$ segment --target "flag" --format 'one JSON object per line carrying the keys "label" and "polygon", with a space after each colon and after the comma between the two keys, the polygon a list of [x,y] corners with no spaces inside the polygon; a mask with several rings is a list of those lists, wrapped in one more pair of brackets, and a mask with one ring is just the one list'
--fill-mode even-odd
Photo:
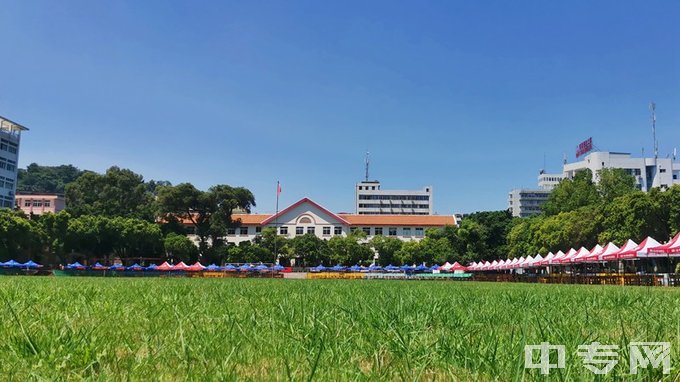
{"label": "flag", "polygon": [[277,197],[279,196],[282,190],[281,186],[279,182],[277,182]]}

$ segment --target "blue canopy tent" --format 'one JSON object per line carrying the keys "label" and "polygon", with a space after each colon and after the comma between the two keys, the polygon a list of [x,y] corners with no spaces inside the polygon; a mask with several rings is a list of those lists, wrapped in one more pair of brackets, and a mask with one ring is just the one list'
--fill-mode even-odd
{"label": "blue canopy tent", "polygon": [[91,268],[95,270],[99,270],[108,269],[108,266],[105,266],[98,262],[96,262]]}
{"label": "blue canopy tent", "polygon": [[12,259],[2,264],[3,267],[16,268],[21,266],[21,263],[18,262]]}
{"label": "blue canopy tent", "polygon": [[423,264],[420,265],[416,266],[414,270],[417,272],[423,272],[428,271],[431,269]]}
{"label": "blue canopy tent", "polygon": [[239,271],[241,272],[245,272],[252,271],[254,269],[250,264],[246,264],[239,267],[238,268]]}
{"label": "blue canopy tent", "polygon": [[440,266],[441,265],[435,264],[431,266],[430,269],[431,270],[439,270]]}
{"label": "blue canopy tent", "polygon": [[276,265],[275,265],[271,268],[275,271],[281,271],[285,269],[286,268],[278,264]]}
{"label": "blue canopy tent", "polygon": [[384,270],[383,269],[383,267],[379,265],[372,265],[368,267],[369,272],[380,271]]}
{"label": "blue canopy tent", "polygon": [[231,264],[227,264],[226,266],[222,267],[222,270],[227,271],[236,271],[240,269]]}
{"label": "blue canopy tent", "polygon": [[158,266],[156,264],[153,264],[149,265],[149,266],[145,268],[145,270],[154,271]]}
{"label": "blue canopy tent", "polygon": [[349,268],[349,270],[352,272],[360,272],[364,269],[358,265],[354,265]]}
{"label": "blue canopy tent", "polygon": [[400,269],[400,268],[391,264],[390,264],[385,267],[384,266],[384,270],[388,271],[389,272],[399,271]]}
{"label": "blue canopy tent", "polygon": [[140,264],[136,263],[126,268],[128,270],[139,271],[144,270],[144,267],[139,265]]}
{"label": "blue canopy tent", "polygon": [[329,269],[332,271],[337,272],[342,272],[346,271],[347,268],[339,264],[337,264]]}
{"label": "blue canopy tent", "polygon": [[20,265],[22,267],[20,268],[25,268],[36,269],[42,267],[42,265],[36,263],[31,260],[29,260],[29,261]]}
{"label": "blue canopy tent", "polygon": [[210,271],[219,271],[220,269],[220,267],[213,263],[206,267],[205,270]]}
{"label": "blue canopy tent", "polygon": [[329,269],[321,264],[316,267],[310,268],[310,271],[313,272],[322,272],[328,270],[326,269]]}
{"label": "blue canopy tent", "polygon": [[64,268],[69,269],[85,269],[86,267],[78,262],[75,262],[71,264],[69,264]]}
{"label": "blue canopy tent", "polygon": [[117,265],[113,265],[108,268],[111,270],[123,270],[126,268],[122,265],[118,264]]}
{"label": "blue canopy tent", "polygon": [[261,272],[269,270],[269,267],[267,265],[261,264],[257,266],[254,269]]}
{"label": "blue canopy tent", "polygon": [[402,271],[404,271],[406,272],[415,270],[415,268],[416,267],[405,264],[398,268]]}

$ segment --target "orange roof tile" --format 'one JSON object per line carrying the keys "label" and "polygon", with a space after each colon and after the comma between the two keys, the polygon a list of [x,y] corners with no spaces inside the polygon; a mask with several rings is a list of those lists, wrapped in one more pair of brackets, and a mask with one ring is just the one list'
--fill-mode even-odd
{"label": "orange roof tile", "polygon": [[251,225],[260,224],[272,215],[268,214],[232,214],[232,220],[235,221],[240,220],[241,224],[247,225]]}
{"label": "orange roof tile", "polygon": [[433,226],[456,225],[455,220],[453,216],[439,215],[369,215],[347,214],[340,214],[338,215],[348,221],[353,226]]}

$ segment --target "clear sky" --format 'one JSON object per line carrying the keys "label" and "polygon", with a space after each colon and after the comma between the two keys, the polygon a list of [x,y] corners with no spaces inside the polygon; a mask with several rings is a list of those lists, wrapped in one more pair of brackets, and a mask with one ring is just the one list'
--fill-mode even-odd
{"label": "clear sky", "polygon": [[249,187],[256,195],[258,212],[274,211],[276,179],[282,181],[282,207],[306,195],[334,211],[353,211],[355,183],[363,178],[364,152],[371,151],[371,178],[380,180],[385,188],[434,188],[435,211],[441,214],[506,208],[509,189],[536,185],[536,176],[545,159],[547,171],[559,171],[564,152],[572,162],[576,145],[591,135],[598,149],[650,154],[652,143],[648,102],[656,101],[661,155],[666,156],[680,142],[680,1],[460,1],[420,2],[370,1],[236,2],[214,1],[3,1],[0,13],[0,114],[31,128],[23,137],[19,164],[70,164],[100,172],[113,165],[129,168],[149,178],[192,183],[201,189],[220,183]]}

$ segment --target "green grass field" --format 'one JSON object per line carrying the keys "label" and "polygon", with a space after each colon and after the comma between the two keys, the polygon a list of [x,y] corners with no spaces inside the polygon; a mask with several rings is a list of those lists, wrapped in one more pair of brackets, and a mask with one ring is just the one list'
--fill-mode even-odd
{"label": "green grass field", "polygon": [[[680,290],[654,288],[542,285],[489,283],[325,280],[56,278],[0,276],[0,380],[245,380],[402,380],[519,381],[544,380],[537,370],[524,371],[523,345],[544,342],[564,344],[567,348],[566,369],[551,371],[550,380],[674,380],[678,375],[675,361],[680,362]],[[628,376],[628,343],[632,341],[671,341],[673,373],[664,377],[659,370],[648,369],[635,376]],[[621,362],[608,376],[598,379],[584,368],[576,353],[578,345],[594,341],[621,346]]]}

